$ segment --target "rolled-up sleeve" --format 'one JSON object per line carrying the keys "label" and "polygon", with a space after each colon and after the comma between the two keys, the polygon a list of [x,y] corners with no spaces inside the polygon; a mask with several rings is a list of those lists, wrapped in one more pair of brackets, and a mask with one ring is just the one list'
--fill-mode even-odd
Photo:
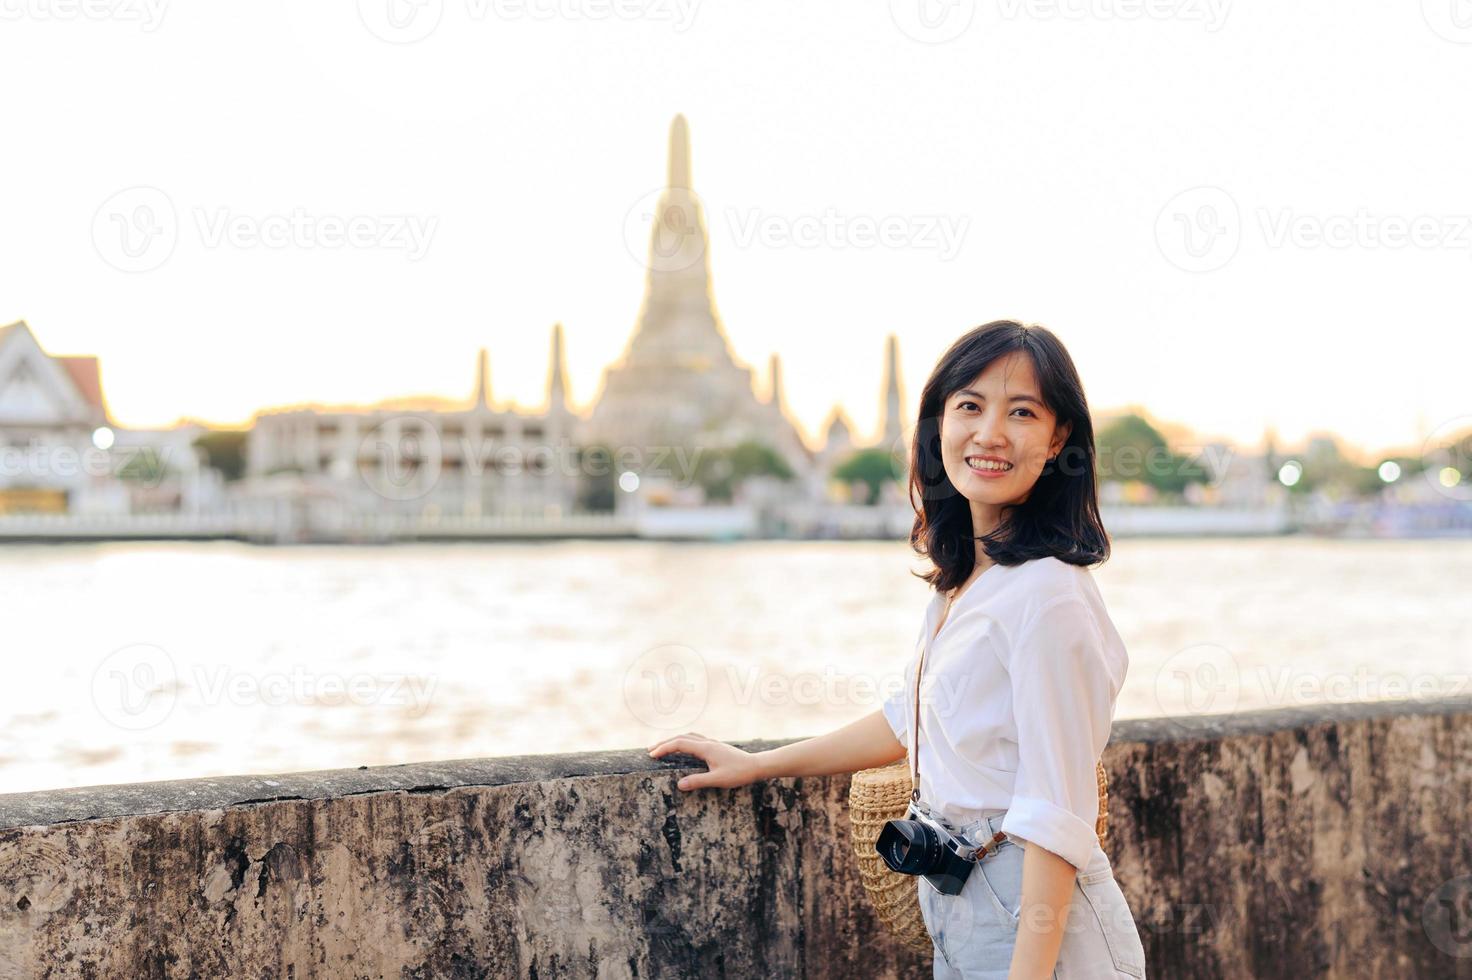
{"label": "rolled-up sleeve", "polygon": [[1070,593],[1044,602],[1017,634],[1008,663],[1017,731],[1019,761],[1012,799],[1000,829],[1057,854],[1082,871],[1096,843],[1095,823],[1098,810],[1096,764],[1110,736],[1115,691],[1106,659],[1103,637],[1085,600]]}

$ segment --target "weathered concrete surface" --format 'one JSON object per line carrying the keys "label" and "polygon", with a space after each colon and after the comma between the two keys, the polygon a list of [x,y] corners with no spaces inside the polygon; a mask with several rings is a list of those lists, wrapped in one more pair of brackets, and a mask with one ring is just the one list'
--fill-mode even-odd
{"label": "weathered concrete surface", "polygon": [[[737,790],[679,791],[673,783],[700,763],[650,759],[639,749],[77,789],[0,797],[0,978],[217,977],[929,977],[929,959],[896,948],[873,920],[847,851],[846,777],[777,780]],[[1111,855],[1146,942],[1152,978],[1472,977],[1472,698],[1117,723],[1105,762],[1111,773]]]}

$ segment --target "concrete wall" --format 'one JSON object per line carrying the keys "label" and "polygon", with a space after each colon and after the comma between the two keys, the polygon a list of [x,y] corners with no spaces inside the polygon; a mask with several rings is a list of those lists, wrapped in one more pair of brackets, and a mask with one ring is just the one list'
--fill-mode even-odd
{"label": "concrete wall", "polygon": [[[736,790],[678,791],[673,782],[693,767],[631,751],[474,760],[261,777],[193,780],[0,796],[0,978],[200,977],[929,977],[929,959],[897,949],[873,920],[847,850],[846,777],[782,779]],[[1111,854],[1142,931],[1153,978],[1472,977],[1472,698],[1118,723],[1105,758],[1111,775]]]}

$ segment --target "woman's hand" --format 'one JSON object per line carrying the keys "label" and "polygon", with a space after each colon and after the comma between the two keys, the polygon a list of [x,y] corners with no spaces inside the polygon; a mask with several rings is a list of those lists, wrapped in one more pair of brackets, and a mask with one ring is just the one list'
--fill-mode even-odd
{"label": "woman's hand", "polygon": [[673,752],[681,752],[698,757],[708,765],[708,771],[683,777],[676,783],[679,789],[688,790],[706,787],[729,788],[745,786],[765,776],[756,755],[719,741],[691,732],[661,741],[649,750],[650,757],[658,758]]}

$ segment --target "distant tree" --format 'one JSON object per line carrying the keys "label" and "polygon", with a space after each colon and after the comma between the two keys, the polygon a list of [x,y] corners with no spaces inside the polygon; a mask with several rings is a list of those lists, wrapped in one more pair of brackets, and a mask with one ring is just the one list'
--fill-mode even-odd
{"label": "distant tree", "polygon": [[1102,427],[1096,434],[1096,446],[1100,481],[1142,482],[1162,494],[1180,495],[1190,483],[1207,484],[1211,476],[1204,466],[1193,458],[1172,452],[1162,434],[1144,418],[1136,414],[1128,414]]}
{"label": "distant tree", "polygon": [[735,487],[752,476],[773,476],[785,481],[792,479],[795,475],[784,459],[771,447],[755,441],[748,440],[727,448],[707,449],[701,452],[699,461],[696,466],[695,480],[703,489],[708,500],[729,502],[733,497]]}
{"label": "distant tree", "polygon": [[888,449],[870,448],[857,451],[849,456],[832,471],[832,477],[847,482],[862,482],[868,487],[867,505],[873,505],[878,503],[885,484],[897,482],[894,457]]}
{"label": "distant tree", "polygon": [[219,471],[226,481],[235,481],[243,477],[245,470],[245,445],[248,435],[246,430],[211,430],[202,434],[194,440],[193,446],[203,452],[206,465]]}
{"label": "distant tree", "polygon": [[129,455],[116,474],[119,479],[143,484],[147,486],[157,486],[168,472],[169,468],[158,451],[152,446],[145,445]]}

